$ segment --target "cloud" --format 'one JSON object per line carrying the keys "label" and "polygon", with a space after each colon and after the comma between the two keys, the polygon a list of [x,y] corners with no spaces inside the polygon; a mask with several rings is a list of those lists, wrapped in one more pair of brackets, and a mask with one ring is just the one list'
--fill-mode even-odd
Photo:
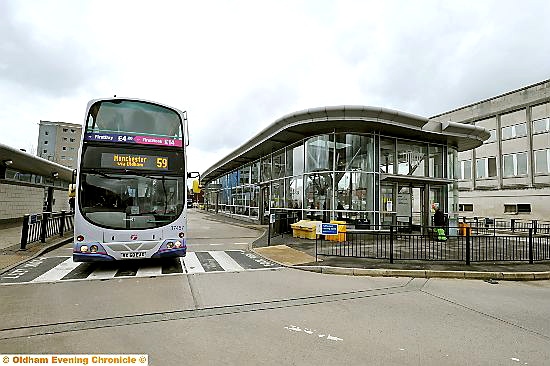
{"label": "cloud", "polygon": [[154,2],[146,1],[60,0],[22,1],[0,0],[0,94],[3,104],[0,114],[0,142],[20,146],[36,140],[39,119],[82,123],[86,101],[96,97],[116,95],[146,98],[188,111],[191,140],[189,165],[202,172],[280,117],[299,110],[328,105],[354,104],[387,107],[428,117],[549,78],[550,43],[544,41],[550,27],[539,15],[550,13],[550,2],[536,0],[459,2],[435,0],[341,1],[296,1],[258,2],[245,0],[200,2],[159,0]]}
{"label": "cloud", "polygon": [[[97,74],[98,66],[94,64],[92,56],[85,44],[69,37],[59,37],[31,26],[20,20],[21,15],[17,12],[10,2],[1,1],[0,6],[0,84],[4,89],[19,90],[28,95],[48,96],[54,98],[71,95],[86,85]],[[67,34],[70,34],[71,29],[66,29]]]}

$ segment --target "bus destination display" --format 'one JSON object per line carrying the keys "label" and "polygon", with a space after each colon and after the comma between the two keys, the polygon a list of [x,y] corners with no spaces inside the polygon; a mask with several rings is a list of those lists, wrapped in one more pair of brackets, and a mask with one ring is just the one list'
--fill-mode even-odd
{"label": "bus destination display", "polygon": [[158,170],[165,171],[169,169],[168,164],[169,160],[167,157],[163,157],[140,154],[124,154],[102,153],[101,156],[101,167],[104,168],[137,169],[146,170]]}

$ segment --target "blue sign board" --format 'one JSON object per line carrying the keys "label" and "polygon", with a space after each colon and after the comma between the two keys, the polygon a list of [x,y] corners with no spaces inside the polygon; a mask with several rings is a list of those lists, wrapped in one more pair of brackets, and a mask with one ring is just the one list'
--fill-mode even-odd
{"label": "blue sign board", "polygon": [[321,223],[317,225],[317,229],[316,233],[318,234],[327,235],[337,235],[338,233],[338,224],[325,223]]}

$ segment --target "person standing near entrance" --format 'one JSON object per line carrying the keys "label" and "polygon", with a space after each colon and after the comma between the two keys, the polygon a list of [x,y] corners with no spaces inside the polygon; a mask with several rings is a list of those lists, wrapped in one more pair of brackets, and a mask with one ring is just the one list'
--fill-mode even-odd
{"label": "person standing near entrance", "polygon": [[445,226],[445,217],[443,213],[440,209],[439,206],[435,206],[435,212],[433,218],[433,223],[435,227],[434,230],[436,232],[438,241],[446,241],[447,239],[444,228]]}
{"label": "person standing near entrance", "polygon": [[434,215],[434,226],[438,228],[441,228],[445,226],[445,218],[443,213],[438,206],[436,209]]}

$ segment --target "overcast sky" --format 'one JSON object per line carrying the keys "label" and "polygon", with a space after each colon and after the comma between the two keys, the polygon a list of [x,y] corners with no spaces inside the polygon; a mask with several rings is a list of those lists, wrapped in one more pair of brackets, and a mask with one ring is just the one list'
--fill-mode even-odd
{"label": "overcast sky", "polygon": [[173,106],[188,112],[191,144],[188,153],[189,169],[202,172],[283,115],[307,108],[347,104],[385,107],[428,117],[550,78],[550,0],[489,1],[479,0],[431,1],[296,1],[200,1],[0,0],[0,143],[34,152],[37,146],[39,120],[60,121],[82,124],[87,100],[113,95],[145,98]]}

